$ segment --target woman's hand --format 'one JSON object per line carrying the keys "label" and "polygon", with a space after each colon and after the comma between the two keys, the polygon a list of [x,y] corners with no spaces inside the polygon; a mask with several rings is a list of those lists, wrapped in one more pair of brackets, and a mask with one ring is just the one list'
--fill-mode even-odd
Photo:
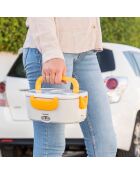
{"label": "woman's hand", "polygon": [[65,75],[66,71],[66,67],[63,59],[58,58],[54,58],[52,59],[51,59],[43,63],[42,71],[43,81],[51,84],[62,84],[62,76]]}

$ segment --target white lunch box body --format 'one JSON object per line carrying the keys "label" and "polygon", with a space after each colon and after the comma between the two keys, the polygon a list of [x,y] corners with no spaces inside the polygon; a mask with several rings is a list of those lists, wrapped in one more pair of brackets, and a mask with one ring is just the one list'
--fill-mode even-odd
{"label": "white lunch box body", "polygon": [[71,90],[56,88],[40,88],[39,90],[33,89],[35,90],[30,90],[26,92],[27,109],[29,118],[32,120],[41,121],[47,123],[65,123],[69,124],[70,123],[77,123],[81,122],[85,120],[87,115],[87,110],[88,92],[86,91],[80,90],[79,89],[77,93],[75,93]]}

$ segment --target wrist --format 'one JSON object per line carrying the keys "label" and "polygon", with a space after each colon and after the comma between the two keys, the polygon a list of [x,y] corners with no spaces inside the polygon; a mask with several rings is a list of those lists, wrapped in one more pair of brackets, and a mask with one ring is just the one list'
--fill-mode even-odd
{"label": "wrist", "polygon": [[51,50],[49,51],[48,51],[44,53],[42,53],[42,63],[44,63],[45,62],[53,59],[56,58],[64,60],[64,56],[62,52],[60,51],[52,50],[54,51]]}
{"label": "wrist", "polygon": [[60,58],[52,58],[50,59],[45,61],[44,63],[47,63],[51,61],[63,61],[64,63],[64,59]]}

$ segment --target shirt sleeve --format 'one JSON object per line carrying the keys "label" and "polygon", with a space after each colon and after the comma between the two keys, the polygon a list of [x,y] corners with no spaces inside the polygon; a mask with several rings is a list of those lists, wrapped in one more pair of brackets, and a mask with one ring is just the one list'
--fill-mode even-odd
{"label": "shirt sleeve", "polygon": [[60,47],[59,42],[57,37],[56,28],[55,22],[53,17],[28,17],[26,23],[27,26],[29,27],[31,35],[34,41],[36,46],[40,51],[42,54],[42,59],[43,63],[51,59],[56,58],[64,59],[64,57]]}
{"label": "shirt sleeve", "polygon": [[95,49],[100,52],[101,51],[103,51],[102,38],[102,34],[100,22],[100,18],[98,17],[96,17],[97,25],[98,28],[97,33],[98,39],[96,39],[96,48]]}

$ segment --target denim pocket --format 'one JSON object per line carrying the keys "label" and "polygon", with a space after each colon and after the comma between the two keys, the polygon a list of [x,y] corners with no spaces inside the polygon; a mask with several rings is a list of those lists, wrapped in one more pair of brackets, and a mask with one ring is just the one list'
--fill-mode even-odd
{"label": "denim pocket", "polygon": [[23,56],[22,59],[24,68],[25,67],[26,61],[27,56],[29,51],[29,48],[24,48],[23,51]]}
{"label": "denim pocket", "polygon": [[38,49],[34,48],[24,48],[23,51],[23,64],[25,68],[27,64],[38,63],[40,64],[42,60],[42,56]]}

